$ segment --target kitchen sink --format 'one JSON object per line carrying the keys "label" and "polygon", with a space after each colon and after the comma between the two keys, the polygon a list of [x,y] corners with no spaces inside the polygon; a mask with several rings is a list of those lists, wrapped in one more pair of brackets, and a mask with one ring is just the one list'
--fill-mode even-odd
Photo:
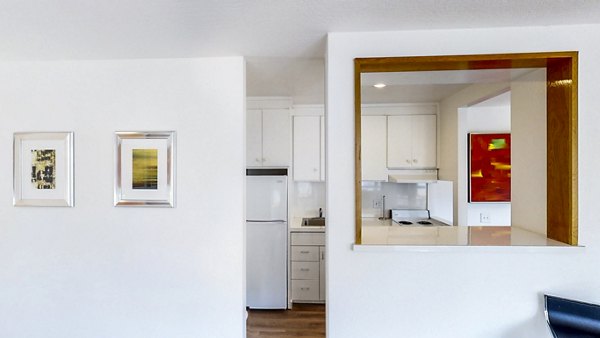
{"label": "kitchen sink", "polygon": [[315,217],[313,218],[303,218],[302,221],[302,226],[325,226],[325,218],[323,217]]}

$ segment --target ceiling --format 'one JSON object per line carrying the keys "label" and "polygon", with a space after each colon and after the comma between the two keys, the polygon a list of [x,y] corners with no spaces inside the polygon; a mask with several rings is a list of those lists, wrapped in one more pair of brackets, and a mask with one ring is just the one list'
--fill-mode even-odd
{"label": "ceiling", "polygon": [[[443,71],[399,72],[375,73],[361,73],[361,102],[366,103],[408,103],[439,102],[443,99],[473,84],[509,82],[535,70],[531,68],[522,68],[518,69],[459,70]],[[385,88],[376,88],[372,85],[381,83],[386,84]],[[495,105],[499,103],[494,101],[487,103]]]}
{"label": "ceiling", "polygon": [[[274,92],[290,81],[303,81],[294,77],[307,75],[301,71],[311,62],[323,72],[324,67],[314,60],[323,58],[326,32],[432,29],[576,24],[600,22],[600,0],[423,0],[417,1],[397,0],[180,0],[3,0],[0,4],[0,60],[110,59],[133,58],[178,58],[239,55],[248,57],[248,94]],[[311,85],[278,92],[293,96],[296,89],[303,96],[321,85]],[[295,65],[292,59],[309,59],[298,61],[304,64]],[[286,70],[285,64],[292,65],[295,70]],[[317,76],[322,82],[325,74]],[[275,81],[277,86],[266,86]]]}

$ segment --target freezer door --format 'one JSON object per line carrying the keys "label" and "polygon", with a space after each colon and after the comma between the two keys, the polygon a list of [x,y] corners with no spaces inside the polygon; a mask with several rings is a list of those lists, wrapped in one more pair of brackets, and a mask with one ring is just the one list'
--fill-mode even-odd
{"label": "freezer door", "polygon": [[260,309],[287,309],[287,222],[247,222],[247,231],[246,266],[247,279],[246,283],[247,299],[247,306],[251,308]]}
{"label": "freezer door", "polygon": [[246,220],[251,221],[287,221],[287,176],[247,176]]}

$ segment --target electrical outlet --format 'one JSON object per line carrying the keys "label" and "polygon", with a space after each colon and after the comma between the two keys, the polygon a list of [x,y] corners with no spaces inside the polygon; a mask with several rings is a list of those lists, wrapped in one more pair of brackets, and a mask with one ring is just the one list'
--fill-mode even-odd
{"label": "electrical outlet", "polygon": [[373,200],[373,208],[381,208],[381,205],[382,201],[378,199],[374,199],[376,200]]}
{"label": "electrical outlet", "polygon": [[488,212],[483,212],[481,213],[480,214],[480,223],[490,223],[491,221],[490,213]]}

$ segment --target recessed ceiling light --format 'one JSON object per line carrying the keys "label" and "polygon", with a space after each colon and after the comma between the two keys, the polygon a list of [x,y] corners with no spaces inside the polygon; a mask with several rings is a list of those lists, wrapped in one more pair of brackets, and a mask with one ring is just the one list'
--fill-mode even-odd
{"label": "recessed ceiling light", "polygon": [[379,83],[372,85],[376,88],[380,89],[386,87],[386,84],[382,83]]}

